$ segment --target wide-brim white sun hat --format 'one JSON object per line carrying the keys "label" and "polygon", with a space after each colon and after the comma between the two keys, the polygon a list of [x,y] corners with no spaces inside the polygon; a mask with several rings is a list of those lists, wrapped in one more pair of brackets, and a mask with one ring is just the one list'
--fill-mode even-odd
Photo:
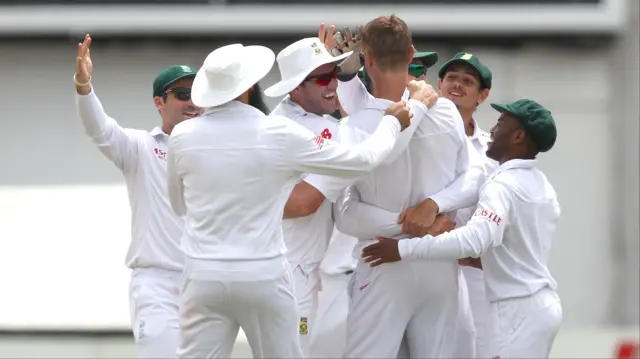
{"label": "wide-brim white sun hat", "polygon": [[233,44],[217,48],[207,56],[202,66],[198,71],[192,85],[191,94],[192,102],[198,107],[215,107],[231,101],[237,98],[266,76],[273,66],[275,55],[271,49],[263,46],[244,46],[240,44]]}
{"label": "wide-brim white sun hat", "polygon": [[323,43],[316,37],[310,37],[298,41],[288,46],[279,53],[277,57],[278,66],[281,76],[281,80],[264,91],[265,95],[271,97],[278,97],[289,93],[301,84],[309,74],[319,67],[326,64],[336,63],[339,67],[353,52],[348,52],[338,56],[332,56],[326,49]]}

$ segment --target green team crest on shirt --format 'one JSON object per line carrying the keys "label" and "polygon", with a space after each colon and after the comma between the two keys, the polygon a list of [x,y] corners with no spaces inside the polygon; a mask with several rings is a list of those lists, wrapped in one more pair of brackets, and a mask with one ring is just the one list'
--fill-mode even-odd
{"label": "green team crest on shirt", "polygon": [[299,329],[299,333],[302,334],[308,334],[308,322],[307,317],[301,317],[300,320]]}

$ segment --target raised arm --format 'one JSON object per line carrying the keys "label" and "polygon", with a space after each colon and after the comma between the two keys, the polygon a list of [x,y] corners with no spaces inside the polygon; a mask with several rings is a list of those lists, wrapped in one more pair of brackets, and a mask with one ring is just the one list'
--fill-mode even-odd
{"label": "raised arm", "polygon": [[394,237],[402,234],[402,227],[398,224],[398,220],[400,213],[394,213],[372,205],[361,202],[360,195],[355,185],[354,185],[347,188],[333,206],[334,218],[337,228],[341,232],[359,239],[370,239],[376,236]]}
{"label": "raised arm", "polygon": [[307,129],[293,122],[289,126],[290,130],[287,134],[286,152],[288,156],[288,163],[294,171],[305,173],[313,173],[341,177],[354,177],[367,172],[379,165],[392,150],[402,129],[401,120],[405,128],[409,125],[410,112],[403,103],[392,104],[387,112],[395,116],[384,116],[375,132],[361,143],[354,145],[343,144],[317,136]]}
{"label": "raised arm", "polygon": [[138,138],[135,132],[124,129],[112,118],[106,114],[91,84],[92,65],[89,47],[92,39],[87,34],[82,44],[78,44],[77,68],[74,77],[76,88],[76,108],[86,134],[97,146],[102,153],[108,158],[120,169],[125,172],[133,170],[137,163],[138,147]]}

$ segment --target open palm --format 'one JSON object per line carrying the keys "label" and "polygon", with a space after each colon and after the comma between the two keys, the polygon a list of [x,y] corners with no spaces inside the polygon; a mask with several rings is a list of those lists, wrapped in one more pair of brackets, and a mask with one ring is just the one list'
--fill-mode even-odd
{"label": "open palm", "polygon": [[84,38],[83,42],[78,44],[77,66],[76,71],[76,78],[77,82],[82,83],[86,83],[90,81],[92,72],[92,63],[90,53],[91,36],[88,33]]}

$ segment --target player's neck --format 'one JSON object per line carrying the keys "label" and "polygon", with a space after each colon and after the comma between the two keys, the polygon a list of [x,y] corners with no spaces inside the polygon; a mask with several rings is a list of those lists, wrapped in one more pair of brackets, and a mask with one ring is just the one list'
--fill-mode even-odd
{"label": "player's neck", "polygon": [[395,102],[400,101],[407,85],[407,77],[405,71],[401,72],[388,72],[376,74],[376,76],[372,77],[373,87],[373,94],[376,98],[385,99]]}

